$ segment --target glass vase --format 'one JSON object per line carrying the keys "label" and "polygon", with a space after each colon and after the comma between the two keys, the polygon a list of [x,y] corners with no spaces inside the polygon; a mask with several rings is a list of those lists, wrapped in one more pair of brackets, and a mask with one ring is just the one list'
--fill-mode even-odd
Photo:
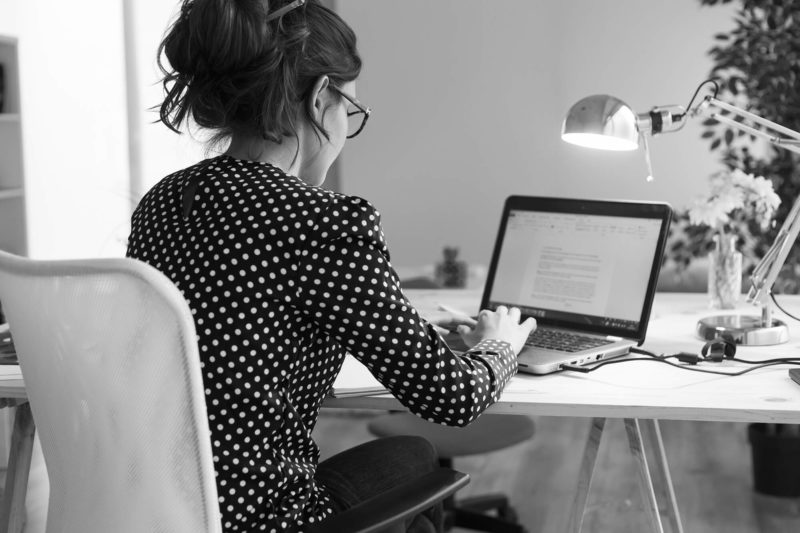
{"label": "glass vase", "polygon": [[734,309],[742,293],[742,253],[736,250],[736,237],[722,233],[714,236],[714,248],[709,255],[708,286],[711,307],[717,309]]}

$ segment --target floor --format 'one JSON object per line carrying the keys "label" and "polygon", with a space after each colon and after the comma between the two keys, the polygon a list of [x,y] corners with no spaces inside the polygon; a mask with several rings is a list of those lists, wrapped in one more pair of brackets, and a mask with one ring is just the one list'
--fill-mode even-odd
{"label": "floor", "polygon": [[[781,498],[759,495],[752,490],[750,447],[745,424],[672,421],[662,421],[661,426],[684,529],[688,533],[782,533],[800,531],[800,498]],[[560,533],[565,531],[580,460],[590,423],[588,419],[539,417],[534,419],[537,434],[530,441],[500,452],[464,458],[456,462],[456,468],[471,474],[473,482],[461,492],[466,495],[497,491],[508,493],[529,533]],[[635,462],[629,452],[622,420],[610,420],[607,424],[597,463],[597,472],[590,497],[583,531],[591,533],[639,533],[650,530],[644,516]],[[373,412],[324,410],[314,434],[325,457],[371,438],[365,427]]]}
{"label": "floor", "polygon": [[[800,498],[779,498],[760,495],[752,490],[750,449],[744,424],[671,421],[662,421],[661,426],[685,533],[783,533],[800,531]],[[581,456],[590,423],[589,419],[536,417],[536,435],[531,440],[500,452],[463,458],[456,462],[456,468],[471,474],[472,482],[461,492],[465,495],[499,491],[508,493],[529,533],[561,533],[565,531]],[[606,425],[583,531],[587,533],[640,533],[650,530],[643,514],[636,467],[629,452],[623,422],[611,419]],[[371,438],[365,425],[375,411],[323,410],[315,434],[324,458]],[[28,519],[25,533],[43,533],[47,500],[47,481],[40,454],[35,452],[27,501]]]}

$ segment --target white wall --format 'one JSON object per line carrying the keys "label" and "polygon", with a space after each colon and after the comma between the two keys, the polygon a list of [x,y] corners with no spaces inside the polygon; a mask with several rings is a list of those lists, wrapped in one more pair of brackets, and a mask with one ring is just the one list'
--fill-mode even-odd
{"label": "white wall", "polygon": [[53,258],[118,254],[119,246],[115,241],[115,228],[128,217],[128,174],[121,3],[104,0],[85,0],[81,2],[2,0],[0,4],[0,32],[19,38],[21,102],[28,217],[29,252],[32,257]]}
{"label": "white wall", "polygon": [[341,159],[344,191],[368,198],[380,209],[395,266],[423,265],[438,261],[443,244],[460,245],[463,257],[473,263],[488,263],[504,197],[516,194],[662,200],[680,208],[705,187],[705,177],[719,167],[716,158],[700,140],[698,126],[690,124],[681,132],[651,140],[655,182],[646,184],[643,152],[613,153],[582,150],[559,141],[562,116],[573,102],[592,93],[609,93],[624,99],[640,113],[655,105],[687,104],[697,85],[707,76],[711,64],[706,54],[714,33],[732,27],[732,7],[701,8],[698,0],[563,0],[508,0],[489,2],[482,0],[342,0],[337,3],[341,14],[355,29],[365,64],[358,86],[358,98],[375,109],[365,132],[347,144]]}
{"label": "white wall", "polygon": [[150,109],[154,106],[158,106],[163,98],[163,90],[160,80],[162,76],[156,61],[158,47],[167,28],[179,10],[180,3],[176,0],[130,0],[133,16],[131,21],[134,32],[134,52],[136,64],[137,103],[139,110],[136,127],[139,132],[139,147],[141,155],[141,182],[134,193],[140,196],[162,178],[170,173],[195,163],[206,156],[205,147],[201,139],[194,139],[188,134],[177,135],[158,121],[158,112]]}
{"label": "white wall", "polygon": [[[417,265],[436,262],[443,244],[457,244],[470,262],[487,262],[503,198],[512,193],[664,200],[680,207],[705,186],[704,178],[718,166],[691,124],[681,133],[652,140],[656,182],[645,184],[642,152],[623,154],[583,151],[558,140],[561,117],[572,102],[589,93],[606,92],[620,96],[640,112],[656,104],[685,103],[711,66],[706,54],[715,32],[732,26],[731,7],[700,8],[698,0],[563,0],[504,0],[490,3],[482,0],[338,0],[337,8],[358,33],[365,66],[357,92],[375,111],[366,132],[349,143],[341,159],[344,191],[368,197],[381,210],[395,265]],[[20,37],[23,119],[28,187],[30,251],[36,257],[66,257],[120,253],[129,214],[126,98],[122,27],[122,1],[88,0],[81,2],[1,0],[0,32]],[[159,103],[161,95],[154,51],[179,2],[175,1],[138,0],[130,3],[133,14],[137,118],[142,183],[137,196],[166,174],[202,158],[205,148],[190,138],[169,132],[147,108]]]}

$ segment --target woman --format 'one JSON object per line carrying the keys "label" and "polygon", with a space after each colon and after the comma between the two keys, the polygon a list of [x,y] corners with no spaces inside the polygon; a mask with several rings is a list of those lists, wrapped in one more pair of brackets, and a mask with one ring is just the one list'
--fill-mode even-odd
{"label": "woman", "polygon": [[[451,351],[432,325],[422,318],[404,296],[390,262],[377,211],[363,199],[330,192],[318,187],[349,136],[362,130],[369,112],[357,102],[355,82],[361,67],[354,33],[338,16],[315,1],[291,3],[259,0],[185,0],[180,14],[164,38],[159,55],[166,59],[161,121],[176,131],[190,121],[212,132],[215,141],[227,143],[226,152],[165,177],[144,197],[133,216],[128,255],[149,263],[168,275],[183,293],[194,314],[202,363],[221,511],[225,531],[295,530],[346,509],[415,473],[433,468],[437,460],[428,442],[412,438],[377,440],[318,464],[319,451],[311,436],[318,413],[347,352],[359,359],[411,411],[433,422],[465,426],[496,400],[516,368],[515,357],[535,323],[531,319],[521,324],[519,310],[482,311],[477,322],[458,326],[470,350],[460,356]],[[434,510],[415,520],[412,529],[437,531],[441,517]]]}

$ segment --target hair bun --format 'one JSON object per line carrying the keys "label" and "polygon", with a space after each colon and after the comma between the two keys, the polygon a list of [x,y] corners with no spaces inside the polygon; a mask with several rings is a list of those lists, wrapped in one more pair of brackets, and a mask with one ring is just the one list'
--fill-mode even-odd
{"label": "hair bun", "polygon": [[175,22],[163,44],[164,54],[174,70],[182,75],[195,76],[207,73],[217,74],[233,72],[245,68],[268,49],[274,47],[266,22],[267,3],[260,0],[185,0],[179,17]]}
{"label": "hair bun", "polygon": [[277,143],[288,137],[297,136],[297,122],[302,117],[307,118],[320,136],[329,137],[323,126],[310,112],[305,102],[318,78],[326,75],[336,87],[359,77],[361,60],[357,52],[355,33],[335,12],[315,0],[308,0],[303,4],[290,0],[183,0],[181,14],[172,24],[160,45],[157,60],[163,76],[164,99],[159,107],[160,121],[179,134],[183,125],[196,126],[213,131],[212,143],[226,140],[236,133]]}

